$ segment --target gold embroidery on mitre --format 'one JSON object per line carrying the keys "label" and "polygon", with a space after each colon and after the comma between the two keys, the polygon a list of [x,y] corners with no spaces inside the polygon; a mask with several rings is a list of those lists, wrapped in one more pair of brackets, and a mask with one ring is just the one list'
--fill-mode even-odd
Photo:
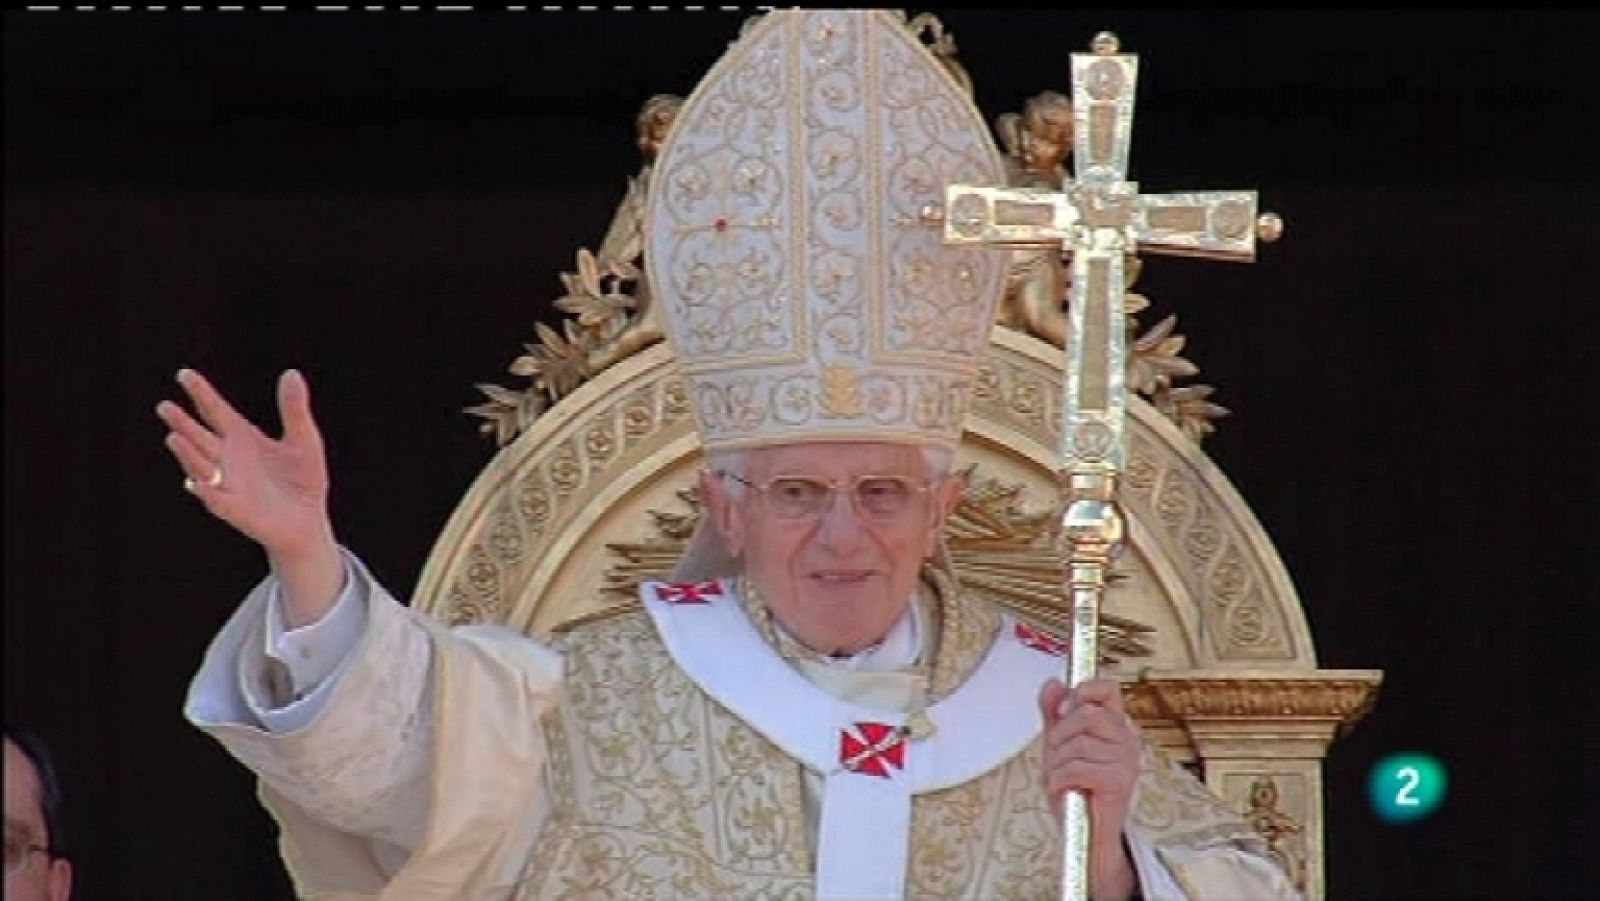
{"label": "gold embroidery on mitre", "polygon": [[833,417],[861,417],[863,410],[861,395],[861,381],[859,372],[852,367],[836,364],[825,366],[823,372],[821,406],[826,414]]}
{"label": "gold embroidery on mitre", "polygon": [[685,102],[659,154],[647,204],[646,267],[655,303],[693,402],[703,444],[709,450],[815,440],[893,441],[951,447],[959,443],[968,388],[988,348],[987,340],[1005,284],[1007,255],[944,245],[941,229],[920,212],[943,204],[947,184],[1005,182],[1005,166],[984,118],[963,88],[900,15],[882,10],[784,10],[769,13],[744,32]]}

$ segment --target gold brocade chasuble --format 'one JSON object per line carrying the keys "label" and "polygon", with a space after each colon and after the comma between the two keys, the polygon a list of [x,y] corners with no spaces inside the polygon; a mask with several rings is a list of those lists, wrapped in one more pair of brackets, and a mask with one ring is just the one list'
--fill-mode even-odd
{"label": "gold brocade chasuble", "polygon": [[[597,897],[813,897],[817,844],[804,805],[804,766],[712,698],[675,663],[649,615],[640,610],[579,625],[556,640],[570,661],[565,698],[547,717],[553,814],[534,851],[520,895],[524,898]],[[912,897],[1048,897],[1057,880],[1059,830],[1038,787],[1038,740],[1003,764],[964,784],[914,797],[906,888]],[[967,679],[984,659],[1001,626],[1001,617],[988,605],[950,603],[947,591],[935,591],[923,657],[929,664],[928,703],[937,703]],[[777,643],[757,604],[745,603],[765,637]],[[1016,704],[1032,704],[1037,685],[1017,686]]]}

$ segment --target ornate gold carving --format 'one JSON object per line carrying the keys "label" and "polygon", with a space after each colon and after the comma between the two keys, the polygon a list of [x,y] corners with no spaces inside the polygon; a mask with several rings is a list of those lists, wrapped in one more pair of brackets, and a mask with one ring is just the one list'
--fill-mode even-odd
{"label": "ornate gold carving", "polygon": [[517,497],[518,511],[533,533],[541,532],[550,515],[551,509],[549,495],[538,470],[527,473],[521,480]]}
{"label": "ornate gold carving", "polygon": [[549,467],[549,472],[552,483],[558,493],[564,495],[570,494],[577,489],[583,476],[583,470],[577,461],[577,455],[570,446],[563,446],[551,461]]}
{"label": "ornate gold carving", "polygon": [[[587,366],[587,353],[591,340],[590,333],[572,320],[563,322],[563,331],[559,334],[543,323],[536,323],[536,331],[540,339],[540,345],[526,344],[528,355],[517,358],[509,368],[513,374],[532,378],[534,390],[540,391],[553,401],[569,393],[590,375]],[[580,261],[587,254],[580,251]]]}
{"label": "ornate gold carving", "polygon": [[508,504],[502,504],[495,515],[494,525],[490,532],[489,543],[495,558],[510,566],[516,566],[521,562],[523,553],[523,538],[514,513]]}
{"label": "ornate gold carving", "polygon": [[664,425],[675,424],[688,414],[689,408],[686,387],[682,379],[674,378],[667,385],[663,392],[662,420]]}
{"label": "ornate gold carving", "polygon": [[1228,639],[1232,645],[1244,647],[1254,647],[1264,644],[1269,636],[1268,627],[1264,619],[1258,592],[1253,592],[1245,601],[1227,611],[1226,616]]}
{"label": "ornate gold carving", "polygon": [[656,413],[648,392],[640,392],[623,406],[622,423],[625,446],[630,447],[639,439],[651,433],[656,424]]}
{"label": "ornate gold carving", "polygon": [[554,444],[538,466],[523,469],[503,491],[508,498],[495,509],[485,534],[468,548],[469,564],[457,574],[443,606],[442,616],[451,623],[478,622],[498,616],[503,604],[512,602],[529,567],[538,563],[553,535],[558,535],[595,486],[607,483],[606,471],[618,464],[624,454],[659,429],[681,419],[685,412],[681,379],[663,378],[623,396],[571,426],[567,438]]}
{"label": "ornate gold carving", "polygon": [[1211,520],[1211,514],[1206,504],[1196,504],[1194,520],[1182,532],[1183,548],[1196,565],[1203,566],[1214,557],[1222,542],[1222,534]]}
{"label": "ornate gold carving", "polygon": [[1263,775],[1253,779],[1250,786],[1248,806],[1244,813],[1246,820],[1267,842],[1271,852],[1278,860],[1299,891],[1304,892],[1307,884],[1307,867],[1303,845],[1303,828],[1291,817],[1278,809],[1279,789],[1272,776]]}
{"label": "ornate gold carving", "polygon": [[1290,718],[1321,719],[1342,723],[1347,730],[1367,714],[1376,698],[1376,679],[1370,676],[1341,678],[1315,674],[1300,676],[1288,674],[1252,673],[1235,677],[1211,676],[1204,677],[1152,676],[1147,683],[1169,716],[1185,721],[1197,719],[1267,719]]}
{"label": "ornate gold carving", "polygon": [[1145,441],[1135,432],[1129,436],[1129,460],[1124,475],[1123,484],[1131,495],[1147,502],[1149,495],[1161,472],[1161,468],[1156,462],[1155,454],[1149,443]]}
{"label": "ornate gold carving", "polygon": [[1226,606],[1237,596],[1245,583],[1245,577],[1241,557],[1236,547],[1229,545],[1220,563],[1212,570],[1209,583],[1212,603],[1221,606]]}
{"label": "ornate gold carving", "polygon": [[1193,440],[1198,441],[1215,430],[1213,421],[1228,414],[1228,409],[1208,401],[1215,388],[1208,385],[1196,385],[1174,388],[1166,384],[1160,384],[1151,393],[1151,399],[1157,410],[1177,424]]}
{"label": "ornate gold carving", "polygon": [[627,182],[626,192],[596,253],[582,247],[577,251],[575,271],[559,275],[566,292],[553,305],[576,318],[564,321],[561,333],[540,322],[535,326],[539,344],[525,344],[528,354],[515,360],[508,371],[533,381],[525,392],[488,384],[476,386],[489,400],[467,411],[485,420],[479,428],[503,447],[522,432],[548,407],[595,374],[662,340],[661,326],[642,273],[644,207],[655,157],[671,128],[684,99],[675,95],[661,94],[646,100],[636,117],[636,140],[644,161],[638,174]]}
{"label": "ornate gold carving", "polygon": [[456,586],[451,589],[444,603],[444,620],[452,627],[485,622],[483,608],[472,601],[460,587]]}
{"label": "ornate gold carving", "polygon": [[477,599],[480,607],[492,610],[498,597],[500,584],[500,568],[481,545],[472,549],[469,565],[466,572],[467,584],[472,593]]}
{"label": "ornate gold carving", "polygon": [[592,467],[602,465],[612,456],[616,449],[616,441],[613,430],[608,424],[595,426],[588,431],[585,437],[585,450]]}
{"label": "ornate gold carving", "polygon": [[1153,689],[1145,682],[1137,681],[1123,684],[1123,701],[1125,712],[1134,719],[1141,722],[1150,722],[1166,718],[1169,714],[1162,706]]}
{"label": "ornate gold carving", "polygon": [[1169,528],[1173,528],[1184,522],[1190,510],[1189,486],[1182,473],[1169,469],[1157,499],[1156,511],[1162,520]]}

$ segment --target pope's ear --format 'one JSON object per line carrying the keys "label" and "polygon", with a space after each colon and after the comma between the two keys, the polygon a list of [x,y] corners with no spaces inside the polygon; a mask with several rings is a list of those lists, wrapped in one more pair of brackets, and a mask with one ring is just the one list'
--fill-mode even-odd
{"label": "pope's ear", "polygon": [[951,474],[940,486],[940,507],[942,520],[948,520],[954,513],[967,487],[968,472],[964,470]]}
{"label": "pope's ear", "polygon": [[932,525],[929,537],[929,554],[936,547],[949,520],[958,505],[966,487],[966,473],[958,472],[947,477],[940,482],[935,490],[934,498],[937,515]]}
{"label": "pope's ear", "polygon": [[699,476],[700,493],[705,502],[705,514],[717,530],[727,551],[734,557],[742,551],[743,523],[735,508],[734,499],[730,496],[724,479],[716,473],[709,470],[702,470]]}

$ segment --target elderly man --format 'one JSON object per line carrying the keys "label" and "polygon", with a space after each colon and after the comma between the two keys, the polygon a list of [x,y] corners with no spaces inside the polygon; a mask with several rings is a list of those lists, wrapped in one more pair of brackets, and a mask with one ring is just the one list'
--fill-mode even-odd
{"label": "elderly man", "polygon": [[4,754],[5,814],[5,883],[4,898],[8,901],[66,901],[71,895],[72,867],[64,852],[62,794],[47,747],[33,734],[7,727]]}
{"label": "elderly man", "polygon": [[212,513],[262,544],[272,570],[214,641],[194,685],[186,714],[261,776],[262,798],[284,828],[283,855],[305,896],[413,898],[1053,896],[1060,883],[1059,799],[1071,788],[1088,794],[1092,826],[1091,881],[1096,898],[1291,895],[1259,838],[1186,774],[1146,749],[1111,680],[1063,689],[1059,646],[1032,626],[964,595],[942,555],[941,533],[962,489],[951,471],[968,395],[1002,288],[1001,259],[944,248],[917,214],[949,180],[1004,175],[980,115],[900,19],[886,12],[773,12],[745,33],[686,103],[652,178],[646,240],[650,276],[707,451],[700,487],[709,505],[691,549],[671,580],[642,585],[638,608],[571,626],[545,644],[492,626],[449,629],[398,604],[339,543],[327,513],[328,474],[305,379],[293,371],[279,379],[280,439],[264,435],[195,371],[178,375],[200,418],[167,401],[158,407],[189,488]]}

